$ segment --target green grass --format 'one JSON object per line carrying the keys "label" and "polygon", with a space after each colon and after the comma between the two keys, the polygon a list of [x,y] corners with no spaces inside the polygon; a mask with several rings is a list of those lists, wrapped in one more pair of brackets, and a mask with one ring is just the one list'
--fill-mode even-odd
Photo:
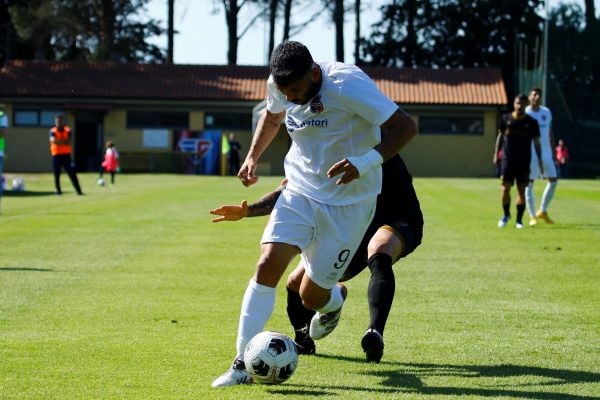
{"label": "green grass", "polygon": [[[28,191],[19,195],[8,191],[2,199],[0,221],[0,399],[178,398],[217,399],[310,399],[318,396],[343,399],[445,399],[466,396],[479,399],[600,399],[600,181],[560,181],[550,212],[558,224],[516,230],[512,225],[502,230],[495,226],[501,213],[499,184],[493,179],[415,179],[426,220],[423,245],[395,266],[397,286],[395,303],[386,329],[386,350],[381,365],[364,364],[359,342],[368,322],[366,295],[369,274],[364,273],[349,283],[349,296],[340,325],[334,334],[317,344],[318,356],[302,356],[296,374],[282,386],[255,385],[218,390],[210,388],[211,381],[228,367],[234,354],[238,315],[243,293],[259,254],[258,244],[266,219],[257,218],[235,223],[211,224],[208,210],[222,204],[255,199],[278,184],[279,178],[264,178],[253,188],[243,188],[235,178],[158,175],[118,175],[116,188],[95,186],[95,175],[79,175],[86,196],[78,197],[63,176],[64,196],[52,195],[52,180],[49,174],[23,175]],[[291,333],[285,312],[285,288],[280,284],[274,315],[266,328]],[[538,202],[544,184],[536,183]]]}

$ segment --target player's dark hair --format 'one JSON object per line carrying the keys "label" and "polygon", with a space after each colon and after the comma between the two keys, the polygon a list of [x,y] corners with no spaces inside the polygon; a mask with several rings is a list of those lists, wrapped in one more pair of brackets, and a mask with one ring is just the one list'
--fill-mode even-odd
{"label": "player's dark hair", "polygon": [[515,98],[516,99],[527,102],[529,101],[527,95],[523,94],[524,93],[520,93],[516,95]]}
{"label": "player's dark hair", "polygon": [[535,92],[539,95],[543,94],[542,93],[542,89],[539,87],[533,87],[530,90],[530,94],[531,92]]}
{"label": "player's dark hair", "polygon": [[314,62],[309,50],[301,43],[294,41],[285,41],[277,46],[272,53],[270,63],[270,71],[276,84],[285,87],[298,80],[308,73],[312,69]]}

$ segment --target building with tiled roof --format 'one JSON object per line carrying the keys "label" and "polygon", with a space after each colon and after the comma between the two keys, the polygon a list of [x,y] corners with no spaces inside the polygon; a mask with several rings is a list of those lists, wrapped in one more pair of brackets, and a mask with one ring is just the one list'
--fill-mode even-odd
{"label": "building with tiled roof", "polygon": [[[9,171],[50,171],[47,134],[55,114],[66,114],[67,123],[74,129],[75,160],[80,170],[97,170],[104,140],[111,140],[119,145],[124,171],[177,171],[181,163],[178,159],[186,156],[178,144],[182,137],[195,137],[197,132],[208,131],[235,132],[244,149],[248,149],[252,133],[252,113],[265,98],[269,67],[102,63],[29,61],[11,61],[0,70],[0,102],[9,116],[5,168]],[[402,153],[415,175],[440,176],[483,176],[492,174],[490,163],[499,109],[508,104],[500,71],[495,69],[465,69],[455,70],[422,68],[408,69],[364,67],[365,71],[386,95],[417,119],[421,134],[412,141]],[[264,173],[282,174],[282,159],[290,144],[284,128],[264,157],[261,168]]]}

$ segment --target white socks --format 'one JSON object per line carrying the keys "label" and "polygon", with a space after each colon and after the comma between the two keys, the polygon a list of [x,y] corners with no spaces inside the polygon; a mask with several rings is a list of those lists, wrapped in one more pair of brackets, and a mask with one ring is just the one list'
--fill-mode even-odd
{"label": "white socks", "polygon": [[534,196],[533,191],[533,183],[531,180],[525,190],[525,198],[528,212],[531,218],[536,216],[536,212]]}
{"label": "white socks", "polygon": [[341,288],[337,285],[332,288],[330,298],[328,302],[321,308],[317,310],[319,313],[324,314],[337,310],[343,306],[344,300],[341,293]]}
{"label": "white socks", "polygon": [[238,356],[243,362],[243,353],[248,342],[257,334],[263,331],[265,325],[273,313],[275,301],[276,289],[256,283],[255,279],[251,279],[245,292],[242,304],[239,322],[237,341],[236,345]]}
{"label": "white socks", "polygon": [[[546,212],[549,205],[554,195],[555,189],[557,185],[558,181],[551,182],[549,181],[546,186],[543,194],[540,206],[540,211]],[[528,212],[531,217],[535,217],[536,213],[535,202],[533,192],[533,182],[530,182],[525,191],[525,198]]]}
{"label": "white socks", "polygon": [[557,181],[553,181],[555,182],[548,182],[543,193],[540,209],[541,211],[546,212],[549,205],[554,195],[555,189],[557,185]]}

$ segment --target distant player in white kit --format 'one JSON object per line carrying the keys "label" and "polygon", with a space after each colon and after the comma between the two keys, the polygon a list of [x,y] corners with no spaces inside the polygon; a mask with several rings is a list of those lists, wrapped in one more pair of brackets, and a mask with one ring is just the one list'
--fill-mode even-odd
{"label": "distant player in white kit", "polygon": [[536,211],[535,201],[533,191],[534,180],[541,176],[539,166],[537,155],[532,143],[532,151],[530,169],[530,181],[525,191],[525,195],[528,212],[530,216],[529,225],[533,226],[537,224],[538,219],[543,219],[546,223],[553,224],[554,222],[549,216],[547,210],[552,199],[558,182],[558,174],[556,163],[554,150],[555,146],[552,126],[552,116],[551,112],[548,108],[541,105],[542,89],[535,87],[531,89],[528,97],[530,104],[526,109],[526,113],[533,118],[537,120],[540,131],[540,139],[542,160],[544,177],[549,179],[543,194],[539,209]]}
{"label": "distant player in white kit", "polygon": [[[416,123],[380,91],[371,79],[357,67],[341,63],[315,63],[307,48],[300,43],[290,41],[278,45],[271,57],[266,110],[259,121],[250,149],[238,175],[246,187],[259,180],[255,173],[258,160],[277,133],[283,120],[293,143],[285,159],[285,172],[288,184],[277,201],[261,241],[261,255],[254,274],[247,287],[242,304],[236,345],[237,355],[231,368],[213,382],[212,387],[230,386],[252,382],[244,363],[243,352],[250,339],[263,330],[274,309],[275,289],[288,264],[300,253],[306,272],[300,286],[300,294],[304,306],[317,311],[311,322],[310,335],[317,340],[328,335],[337,325],[347,293],[346,287],[337,283],[344,273],[374,215],[376,198],[381,190],[382,173],[381,164],[396,154],[416,133]],[[380,127],[386,134],[381,142]]]}

